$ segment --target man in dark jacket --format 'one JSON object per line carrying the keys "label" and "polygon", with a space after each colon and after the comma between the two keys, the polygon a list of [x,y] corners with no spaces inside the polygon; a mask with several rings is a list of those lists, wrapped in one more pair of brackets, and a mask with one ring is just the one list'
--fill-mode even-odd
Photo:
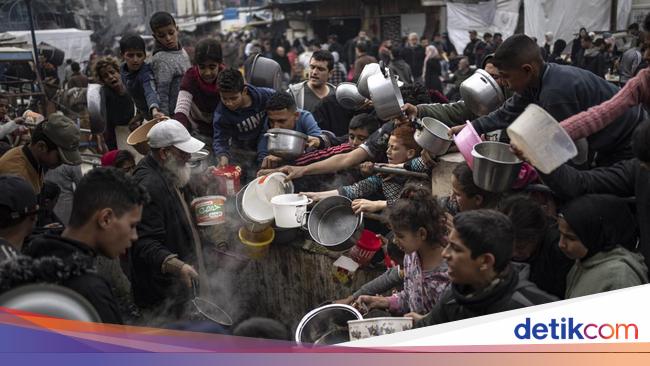
{"label": "man in dark jacket", "polygon": [[47,234],[34,240],[23,249],[23,253],[42,264],[51,261],[50,273],[56,273],[57,277],[48,280],[63,285],[81,294],[93,305],[104,323],[122,323],[122,319],[109,282],[97,273],[94,265],[97,254],[113,259],[124,253],[138,237],[136,226],[142,217],[142,207],[148,199],[147,192],[131,178],[115,168],[97,168],[87,174],[81,181],[75,192],[69,225],[60,236]]}
{"label": "man in dark jacket", "polygon": [[[533,40],[524,35],[516,35],[507,39],[498,49],[492,62],[499,70],[502,78],[515,93],[497,110],[472,122],[475,129],[480,134],[506,128],[519,116],[530,103],[538,104],[557,120],[561,121],[577,113],[608,100],[617,93],[618,88],[590,72],[575,67],[543,63],[538,47]],[[640,108],[636,107],[630,109],[609,126],[587,138],[590,154],[597,154],[594,160],[600,166],[606,166],[631,157],[632,153],[630,142],[633,132],[642,116]],[[462,127],[452,129],[457,134]]]}
{"label": "man in dark jacket", "polygon": [[0,214],[0,262],[7,259],[15,257],[22,247],[24,240],[32,231],[36,222],[38,209],[37,198],[31,185],[21,177],[10,175],[0,175]]}
{"label": "man in dark jacket", "polygon": [[480,209],[460,213],[454,217],[454,228],[450,234],[448,246],[443,250],[443,257],[447,262],[452,285],[442,296],[431,312],[416,322],[415,327],[420,327],[448,322],[520,308],[553,301],[555,298],[540,290],[530,282],[520,280],[519,273],[509,262],[512,255],[514,235],[512,224],[506,216],[496,211]]}
{"label": "man in dark jacket", "polygon": [[424,47],[420,44],[418,35],[415,33],[411,33],[408,37],[408,41],[403,50],[400,54],[404,60],[409,66],[411,70],[413,78],[417,81],[421,78],[424,62],[425,55],[425,51]]}
{"label": "man in dark jacket", "polygon": [[646,264],[650,266],[650,218],[650,121],[643,121],[635,132],[633,140],[633,150],[636,157],[632,159],[621,161],[609,167],[595,169],[588,171],[580,171],[566,164],[547,175],[541,174],[543,180],[560,198],[569,199],[586,194],[612,194],[622,197],[635,197],[636,203],[636,213],[640,231],[639,251],[644,255]]}
{"label": "man in dark jacket", "polygon": [[469,30],[469,36],[470,40],[467,44],[463,51],[463,55],[467,57],[470,65],[475,65],[476,63],[481,61],[482,60],[477,60],[474,53],[477,43],[480,41],[477,36],[477,31],[473,30]]}
{"label": "man in dark jacket", "polygon": [[192,153],[199,151],[205,144],[191,136],[182,124],[175,120],[167,120],[157,123],[148,133],[148,141],[151,151],[138,165],[133,175],[136,181],[146,188],[151,197],[150,202],[144,206],[142,220],[138,226],[139,238],[129,253],[131,279],[135,303],[140,307],[169,315],[163,308],[159,308],[167,300],[171,300],[171,310],[177,316],[188,299],[193,279],[198,278],[198,273],[190,263],[196,263],[195,245],[199,244],[198,234],[193,224],[187,203],[188,197],[185,187],[189,181],[190,171],[187,165]]}

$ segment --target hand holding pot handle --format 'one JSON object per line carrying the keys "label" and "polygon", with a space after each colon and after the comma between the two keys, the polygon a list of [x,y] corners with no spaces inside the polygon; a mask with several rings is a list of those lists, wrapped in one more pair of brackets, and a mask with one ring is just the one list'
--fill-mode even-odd
{"label": "hand holding pot handle", "polygon": [[190,265],[186,263],[181,267],[181,268],[179,272],[179,278],[183,284],[189,288],[193,287],[193,285],[192,281],[198,279],[199,276],[195,269]]}

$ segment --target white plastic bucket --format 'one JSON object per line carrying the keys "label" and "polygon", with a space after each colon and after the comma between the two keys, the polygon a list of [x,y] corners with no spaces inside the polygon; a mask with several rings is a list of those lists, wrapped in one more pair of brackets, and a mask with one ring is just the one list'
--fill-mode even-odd
{"label": "white plastic bucket", "polygon": [[567,133],[559,124],[555,119],[539,106],[534,104],[529,104],[524,111],[507,129],[508,134],[512,144],[522,151],[525,157],[529,159],[533,166],[545,174],[549,174],[570,159],[576,156],[578,152],[576,146]]}
{"label": "white plastic bucket", "polygon": [[271,200],[276,226],[282,228],[296,228],[301,226],[305,220],[307,206],[313,201],[304,195],[296,194],[283,194],[275,196]]}

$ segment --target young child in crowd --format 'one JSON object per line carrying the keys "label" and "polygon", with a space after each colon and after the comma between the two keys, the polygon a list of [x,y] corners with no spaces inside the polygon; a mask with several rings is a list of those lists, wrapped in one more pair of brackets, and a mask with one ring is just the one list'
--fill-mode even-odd
{"label": "young child in crowd", "polygon": [[174,118],[185,125],[191,131],[195,131],[210,141],[213,136],[213,114],[219,101],[219,94],[217,86],[217,78],[219,73],[224,70],[221,44],[215,39],[207,38],[198,42],[195,49],[194,61],[195,65],[186,72],[182,80],[175,110]]}
{"label": "young child in crowd", "polygon": [[174,19],[168,12],[156,12],[151,16],[149,24],[156,42],[151,61],[151,66],[153,70],[160,103],[159,111],[165,115],[171,115],[174,111],[176,106],[182,78],[185,73],[191,66],[189,56],[179,43],[178,38],[178,29]]}
{"label": "young child in crowd", "polygon": [[160,111],[160,104],[156,88],[153,71],[150,65],[145,62],[146,54],[145,41],[138,35],[129,34],[121,38],[120,43],[120,51],[124,62],[120,70],[122,82],[125,86],[135,105],[139,114],[146,120],[164,116]]}
{"label": "young child in crowd", "polygon": [[259,141],[258,146],[258,162],[261,162],[261,169],[277,167],[283,160],[282,158],[268,154],[267,146],[268,142],[268,137],[264,134],[267,130],[276,128],[296,131],[307,135],[307,147],[316,149],[321,148],[327,148],[330,143],[328,139],[323,136],[323,133],[313,116],[308,110],[297,109],[296,103],[293,96],[285,92],[277,92],[266,103],[267,122]]}
{"label": "young child in crowd", "polygon": [[[109,56],[98,59],[95,64],[94,71],[96,79],[102,84],[102,92],[105,98],[105,103],[104,108],[105,114],[105,125],[91,124],[91,133],[98,136],[103,133],[103,138],[97,140],[99,152],[103,153],[109,150],[117,149],[117,142],[115,130],[117,126],[127,126],[131,123],[134,116],[134,104],[123,83],[120,74],[118,62],[114,57]],[[100,146],[105,142],[105,147]]]}
{"label": "young child in crowd", "polygon": [[114,167],[118,169],[123,171],[125,174],[129,175],[133,173],[136,164],[134,155],[130,151],[126,150],[112,150],[102,155],[101,160],[101,167]]}
{"label": "young child in crowd", "polygon": [[483,208],[494,208],[499,201],[501,194],[483,190],[474,183],[473,178],[473,173],[467,164],[458,164],[452,172],[451,184],[452,186],[452,196],[439,198],[441,205],[447,210],[449,214],[454,215],[461,212]]}
{"label": "young child in crowd", "polygon": [[562,210],[558,222],[561,235],[559,245],[564,254],[575,262],[567,276],[565,297],[570,298],[599,293],[648,283],[648,271],[642,255],[625,248],[635,248],[637,240],[634,217],[625,201],[617,197],[609,195],[586,195],[573,200]]}
{"label": "young child in crowd", "polygon": [[514,233],[512,225],[507,216],[494,210],[479,209],[460,213],[454,217],[452,229],[442,255],[447,264],[451,285],[429,313],[424,318],[411,314],[416,320],[415,327],[422,327],[515,309],[554,301],[556,298],[539,289],[531,282],[526,279],[521,279],[518,272],[510,264],[513,251]]}
{"label": "young child in crowd", "polygon": [[[355,213],[364,212],[378,212],[393,204],[399,196],[406,182],[406,178],[392,175],[386,176],[374,175],[349,186],[344,186],[336,190],[320,192],[310,192],[304,193],[315,201],[323,199],[330,196],[341,195],[349,198],[353,200],[352,207]],[[413,171],[426,172],[430,170],[419,155],[421,148],[415,141],[413,135],[415,130],[411,127],[406,125],[402,125],[394,129],[390,136],[386,153],[389,164],[402,164],[412,159],[410,166]],[[372,201],[365,199],[376,193],[382,193],[385,200],[378,200]]]}
{"label": "young child in crowd", "polygon": [[427,188],[415,185],[408,185],[404,190],[399,198],[389,210],[389,222],[394,234],[394,242],[405,252],[404,263],[404,290],[389,297],[361,295],[357,300],[357,304],[364,305],[369,309],[388,309],[392,314],[401,315],[412,313],[423,315],[428,313],[439,300],[442,294],[447,288],[450,282],[447,272],[447,266],[442,257],[442,252],[447,240],[447,226],[445,213]]}
{"label": "young child in crowd", "polygon": [[219,166],[226,166],[231,162],[242,166],[243,171],[254,167],[257,155],[257,148],[260,135],[263,129],[266,118],[266,104],[270,97],[275,94],[275,90],[267,88],[257,87],[245,83],[242,74],[234,68],[229,68],[218,74],[217,81],[221,103],[215,109],[213,125],[214,129],[213,144],[213,150]]}

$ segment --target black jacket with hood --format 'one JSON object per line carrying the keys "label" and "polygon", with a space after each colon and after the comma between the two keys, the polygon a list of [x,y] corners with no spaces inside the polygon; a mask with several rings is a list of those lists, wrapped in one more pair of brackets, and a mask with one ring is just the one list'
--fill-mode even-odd
{"label": "black jacket with hood", "polygon": [[81,242],[49,234],[46,234],[35,239],[23,248],[23,253],[32,259],[22,257],[14,258],[14,260],[3,263],[10,268],[17,263],[22,263],[6,273],[1,268],[3,286],[12,286],[32,282],[46,282],[60,284],[73,290],[87,299],[97,311],[103,323],[122,324],[122,319],[109,282],[96,272],[95,265],[96,251]]}
{"label": "black jacket with hood", "polygon": [[556,301],[557,298],[541,290],[528,280],[530,267],[526,264],[518,263],[511,263],[502,276],[485,289],[478,292],[469,292],[467,287],[452,284],[442,296],[440,300],[431,311],[422,319],[415,323],[415,327],[422,327],[485,315]]}
{"label": "black jacket with hood", "polygon": [[182,303],[185,299],[180,294],[185,293],[185,298],[190,294],[186,291],[181,291],[180,283],[172,274],[162,274],[162,263],[169,255],[177,254],[181,261],[192,263],[195,258],[192,232],[181,202],[172,185],[164,174],[162,168],[150,154],[140,161],[134,173],[134,179],[146,189],[152,199],[143,208],[142,218],[137,228],[139,238],[129,250],[130,275],[135,303],[141,307],[148,308],[157,306],[167,298],[172,298]]}

